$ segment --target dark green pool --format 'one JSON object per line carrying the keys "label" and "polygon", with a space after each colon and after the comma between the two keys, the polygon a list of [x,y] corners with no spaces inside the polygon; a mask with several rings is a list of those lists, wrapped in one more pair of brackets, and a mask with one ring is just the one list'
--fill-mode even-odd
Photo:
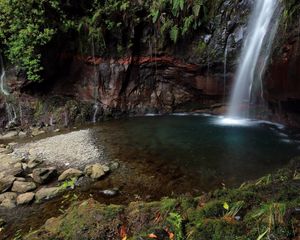
{"label": "dark green pool", "polygon": [[[188,116],[163,116],[139,117],[103,123],[92,130],[98,144],[105,144],[107,155],[112,159],[116,158],[132,166],[133,169],[138,169],[143,173],[153,174],[153,178],[161,179],[161,186],[156,187],[162,190],[170,186],[168,190],[181,193],[192,188],[200,191],[209,190],[223,183],[230,186],[239,184],[244,181],[257,178],[273,171],[287,164],[290,159],[300,153],[298,148],[299,142],[289,137],[281,127],[260,122],[252,122],[246,126],[219,125],[217,117],[186,115]],[[153,184],[159,184],[153,180]]]}

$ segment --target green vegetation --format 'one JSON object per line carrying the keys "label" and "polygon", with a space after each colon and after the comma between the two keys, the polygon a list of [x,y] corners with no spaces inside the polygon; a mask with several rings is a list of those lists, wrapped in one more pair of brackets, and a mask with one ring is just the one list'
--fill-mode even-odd
{"label": "green vegetation", "polygon": [[242,240],[283,239],[294,239],[300,233],[299,228],[300,220],[295,213],[300,204],[299,180],[295,179],[300,167],[300,159],[296,158],[287,168],[253,182],[247,182],[240,187],[231,189],[223,188],[196,198],[183,196],[176,199],[164,198],[160,201],[152,202],[132,202],[127,206],[103,205],[91,199],[87,201],[76,203],[70,208],[65,211],[63,215],[32,234],[27,239],[72,239],[75,235],[79,238],[86,239],[107,239],[112,236],[116,238],[132,240],[143,239],[152,239],[159,233],[169,234],[170,239],[179,240],[183,239],[196,240],[202,239],[225,240]]}
{"label": "green vegetation", "polygon": [[152,33],[154,40],[160,32],[161,43],[165,44],[171,42],[175,43],[182,38],[192,33],[207,23],[209,14],[214,15],[210,11],[218,1],[198,0],[194,1],[172,0],[165,1],[159,0],[147,0],[142,3],[140,1],[118,0],[112,0],[100,1],[98,0],[84,1],[34,0],[26,0],[22,1],[14,0],[0,0],[0,45],[1,51],[10,62],[10,63],[18,66],[25,71],[29,80],[34,81],[41,81],[43,73],[43,57],[48,45],[52,42],[59,45],[59,40],[62,35],[74,35],[75,47],[84,54],[106,55],[110,44],[116,46],[118,55],[125,54],[132,46],[139,26],[148,26],[153,29]]}

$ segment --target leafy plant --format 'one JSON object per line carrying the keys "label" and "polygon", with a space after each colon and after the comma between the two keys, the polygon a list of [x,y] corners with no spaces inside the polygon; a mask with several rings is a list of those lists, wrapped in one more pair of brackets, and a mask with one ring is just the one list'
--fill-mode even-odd
{"label": "leafy plant", "polygon": [[77,178],[72,178],[71,180],[67,180],[65,181],[59,186],[60,190],[74,189],[75,188],[75,184],[77,180]]}
{"label": "leafy plant", "polygon": [[174,232],[176,239],[177,240],[182,240],[184,239],[183,228],[183,221],[181,215],[177,213],[170,213],[167,219],[167,220],[171,226],[171,228]]}

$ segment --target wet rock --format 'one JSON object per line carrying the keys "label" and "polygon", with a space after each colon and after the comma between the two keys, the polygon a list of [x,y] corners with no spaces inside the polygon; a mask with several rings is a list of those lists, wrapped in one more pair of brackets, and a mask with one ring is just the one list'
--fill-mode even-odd
{"label": "wet rock", "polygon": [[103,195],[112,197],[117,195],[119,193],[119,189],[118,188],[114,188],[112,189],[108,189],[100,191],[100,193],[104,194]]}
{"label": "wet rock", "polygon": [[55,234],[59,232],[60,220],[61,219],[57,218],[53,217],[53,218],[48,219],[45,224],[45,230],[50,233]]}
{"label": "wet rock", "polygon": [[26,181],[26,179],[21,177],[17,177],[15,180],[17,181],[24,182]]}
{"label": "wet rock", "polygon": [[4,199],[1,204],[0,206],[8,209],[11,209],[16,207],[16,202],[13,200],[8,199]]}
{"label": "wet rock", "polygon": [[5,226],[6,225],[6,221],[4,219],[0,218],[0,228]]}
{"label": "wet rock", "polygon": [[35,196],[35,193],[31,192],[27,192],[29,193],[20,194],[17,198],[17,205],[21,205],[28,204],[32,202]]}
{"label": "wet rock", "polygon": [[9,176],[2,176],[0,179],[0,193],[6,192],[6,191],[10,189],[12,185],[15,180],[15,177],[11,175],[7,175]]}
{"label": "wet rock", "polygon": [[13,183],[12,190],[14,192],[23,193],[31,191],[37,188],[36,184],[33,182],[26,182],[16,181]]}
{"label": "wet rock", "polygon": [[20,132],[19,133],[19,137],[21,138],[25,138],[27,135],[27,133],[22,131]]}
{"label": "wet rock", "polygon": [[8,175],[11,175],[17,177],[22,176],[24,171],[22,164],[23,163],[17,162],[19,163],[14,164],[11,168],[6,171],[7,176]]}
{"label": "wet rock", "polygon": [[30,159],[28,163],[28,167],[31,169],[32,169],[43,163],[43,160],[36,158],[32,158],[34,159]]}
{"label": "wet rock", "polygon": [[37,191],[35,196],[37,201],[39,201],[52,198],[59,194],[60,190],[60,188],[58,187],[53,187],[49,188],[41,188],[41,189]]}
{"label": "wet rock", "polygon": [[38,136],[43,134],[46,132],[43,130],[41,130],[37,128],[33,128],[35,129],[32,129],[31,135],[35,137],[36,136]]}
{"label": "wet rock", "polygon": [[17,136],[18,134],[18,132],[16,131],[11,131],[9,132],[4,135],[0,136],[0,139],[9,139]]}
{"label": "wet rock", "polygon": [[16,193],[8,192],[6,193],[0,194],[0,206],[6,208],[10,209],[15,207],[16,205],[16,199],[17,195]]}
{"label": "wet rock", "polygon": [[86,175],[92,178],[93,179],[98,179],[104,176],[110,170],[108,166],[102,165],[98,163],[96,164],[90,165],[86,167],[84,171]]}
{"label": "wet rock", "polygon": [[111,171],[113,171],[119,168],[120,166],[119,162],[113,162],[109,164],[109,167]]}
{"label": "wet rock", "polygon": [[0,148],[0,153],[7,154],[9,154],[13,152],[13,150],[9,148]]}
{"label": "wet rock", "polygon": [[69,169],[65,171],[59,176],[58,181],[62,181],[67,180],[74,178],[77,178],[83,175],[83,172],[79,170],[72,168]]}
{"label": "wet rock", "polygon": [[38,168],[33,170],[32,175],[33,178],[35,182],[42,184],[49,182],[52,179],[56,176],[57,172],[56,168],[52,167],[48,168]]}

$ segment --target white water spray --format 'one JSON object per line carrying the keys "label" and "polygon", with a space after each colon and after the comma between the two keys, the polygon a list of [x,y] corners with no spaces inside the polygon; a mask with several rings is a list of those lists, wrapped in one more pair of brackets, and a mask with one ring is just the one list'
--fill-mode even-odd
{"label": "white water spray", "polygon": [[[248,34],[244,44],[236,77],[236,79],[231,98],[229,110],[227,116],[230,118],[234,118],[249,117],[244,115],[240,109],[242,104],[245,103],[249,104],[251,101],[252,90],[256,74],[258,74],[258,78],[261,78],[264,72],[270,53],[272,44],[277,30],[279,18],[278,15],[280,13],[279,8],[279,0],[256,0],[252,15],[248,24]],[[262,81],[260,84],[262,90]],[[267,50],[262,51],[263,48]],[[257,63],[261,62],[261,64]]]}

